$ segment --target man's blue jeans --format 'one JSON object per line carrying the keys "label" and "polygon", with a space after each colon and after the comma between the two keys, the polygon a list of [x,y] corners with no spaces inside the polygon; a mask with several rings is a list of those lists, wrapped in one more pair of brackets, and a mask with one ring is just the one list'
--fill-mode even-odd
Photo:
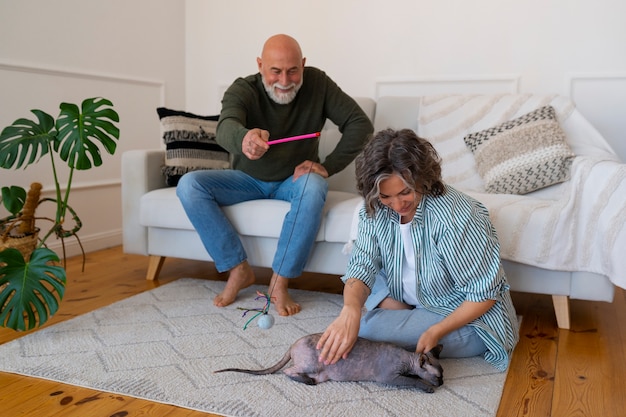
{"label": "man's blue jeans", "polygon": [[[291,207],[284,219],[272,266],[273,271],[279,275],[288,278],[294,278],[300,276],[308,259],[319,228],[328,189],[327,181],[318,174],[305,174],[295,181],[290,177],[283,181],[268,182],[258,180],[238,170],[201,170],[187,173],[180,180],[177,187],[177,194],[191,222],[197,231],[206,249],[215,262],[216,269],[221,272],[229,270],[246,260],[247,256],[237,233],[220,207],[256,199],[276,199],[291,202]],[[266,220],[260,215],[249,218],[250,222],[262,222]]]}

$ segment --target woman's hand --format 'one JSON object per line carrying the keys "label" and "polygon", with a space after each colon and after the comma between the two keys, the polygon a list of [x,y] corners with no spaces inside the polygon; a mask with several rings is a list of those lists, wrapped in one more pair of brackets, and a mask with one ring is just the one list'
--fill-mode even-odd
{"label": "woman's hand", "polygon": [[338,317],[330,324],[322,335],[317,345],[317,349],[320,351],[319,360],[327,365],[335,363],[341,359],[346,358],[356,342],[360,326],[361,312],[365,302],[370,293],[370,289],[361,281],[355,278],[349,278],[346,282],[344,289],[344,305]]}
{"label": "woman's hand", "polygon": [[429,328],[422,334],[418,340],[416,347],[416,353],[426,353],[430,351],[434,348],[439,344],[439,340],[445,335],[441,334],[437,323]]}
{"label": "woman's hand", "polygon": [[322,335],[316,347],[320,352],[319,361],[327,365],[336,363],[339,359],[345,359],[357,340],[359,330],[361,314],[360,309],[357,311],[349,307],[344,306],[339,316],[330,324]]}
{"label": "woman's hand", "polygon": [[453,312],[438,323],[434,324],[421,335],[416,346],[416,353],[426,353],[433,349],[438,343],[440,339],[449,333],[466,325],[485,313],[495,304],[496,300],[486,300],[481,302],[477,302],[465,301],[458,306]]}

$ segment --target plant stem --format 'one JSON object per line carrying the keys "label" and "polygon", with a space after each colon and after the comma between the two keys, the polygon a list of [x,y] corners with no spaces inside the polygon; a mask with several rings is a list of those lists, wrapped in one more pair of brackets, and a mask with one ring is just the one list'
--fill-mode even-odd
{"label": "plant stem", "polygon": [[[60,224],[64,216],[64,210],[62,204],[60,184],[58,178],[54,157],[54,153],[52,147],[52,143],[49,142],[48,144],[51,163],[53,174],[55,189],[56,201],[57,205],[55,217],[55,223]],[[46,237],[50,236],[48,234]]]}

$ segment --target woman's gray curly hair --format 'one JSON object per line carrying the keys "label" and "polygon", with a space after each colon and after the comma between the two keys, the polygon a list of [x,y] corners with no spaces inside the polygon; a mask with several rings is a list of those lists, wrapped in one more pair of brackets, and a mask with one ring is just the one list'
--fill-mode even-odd
{"label": "woman's gray curly hair", "polygon": [[423,195],[439,196],[445,193],[445,186],[441,178],[441,159],[431,143],[420,137],[412,129],[403,129],[399,130],[387,129],[379,132],[368,142],[362,152],[355,160],[356,170],[357,188],[365,200],[366,211],[371,218],[379,204],[380,182],[394,174],[398,174],[409,188]]}

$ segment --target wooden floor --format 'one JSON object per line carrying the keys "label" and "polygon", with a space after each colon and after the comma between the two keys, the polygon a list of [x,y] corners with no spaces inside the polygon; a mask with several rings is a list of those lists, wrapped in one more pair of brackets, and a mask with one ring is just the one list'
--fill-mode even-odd
{"label": "wooden floor", "polygon": [[[514,293],[513,298],[518,314],[523,315],[520,339],[513,356],[498,413],[499,417],[524,416],[552,416],[556,417],[585,416],[620,417],[626,415],[626,296],[625,290],[617,289],[614,303],[571,301],[572,329],[568,331],[558,330],[549,296]],[[147,265],[147,257],[123,254],[120,246],[88,254],[85,272],[81,272],[81,258],[70,259],[68,265],[68,284],[65,298],[58,313],[51,319],[48,325],[65,320],[182,277],[214,279],[226,279],[225,274],[218,274],[211,263],[172,259],[167,259],[162,269],[159,282],[149,282],[144,279]],[[193,417],[212,415],[181,408],[88,389],[4,373],[0,373],[0,415],[4,417],[25,416],[49,417],[56,416],[91,416],[118,417],[142,415],[176,417],[188,416]],[[293,288],[312,289],[336,293],[341,293],[341,284],[336,276],[308,274],[293,281]],[[0,344],[25,335],[6,329],[0,329]],[[256,268],[258,283],[268,283],[269,270]]]}

